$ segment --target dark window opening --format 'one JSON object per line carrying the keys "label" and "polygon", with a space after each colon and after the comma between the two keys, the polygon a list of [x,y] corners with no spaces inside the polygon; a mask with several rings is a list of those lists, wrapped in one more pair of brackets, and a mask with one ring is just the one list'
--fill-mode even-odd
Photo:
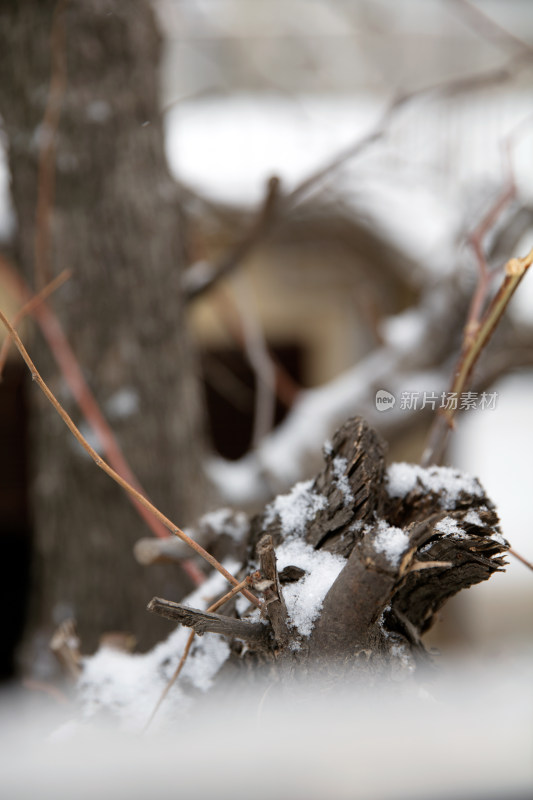
{"label": "dark window opening", "polygon": [[[228,459],[235,460],[244,455],[251,446],[253,432],[256,392],[256,380],[254,372],[243,352],[237,349],[223,348],[205,351],[201,358],[203,371],[209,430],[213,447],[219,454]],[[303,348],[299,345],[282,345],[269,348],[272,355],[283,371],[296,386],[301,386],[303,377]],[[279,424],[287,414],[289,404],[285,395],[283,403],[277,395],[275,407],[274,424]]]}

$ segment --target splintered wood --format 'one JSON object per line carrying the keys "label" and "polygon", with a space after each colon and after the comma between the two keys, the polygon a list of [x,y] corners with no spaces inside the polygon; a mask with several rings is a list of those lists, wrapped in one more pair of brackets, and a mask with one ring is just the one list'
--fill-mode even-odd
{"label": "splintered wood", "polygon": [[[357,668],[366,672],[384,674],[399,663],[411,668],[418,658],[428,659],[421,639],[447,599],[462,589],[485,580],[505,565],[502,556],[509,547],[501,533],[495,508],[477,480],[445,466],[425,468],[408,464],[385,465],[385,445],[375,431],[361,418],[350,419],[339,429],[325,451],[325,466],[312,482],[297,484],[289,494],[276,498],[250,524],[248,563],[243,566],[243,575],[260,566],[261,578],[252,584],[263,596],[261,619],[246,620],[247,612],[233,604],[226,615],[199,612],[155,598],[150,608],[200,632],[217,632],[231,639],[234,663],[238,663],[245,651],[247,664],[268,659],[274,664],[312,665],[334,670]],[[325,568],[331,569],[331,584],[324,586]],[[286,563],[290,553],[296,563]]]}

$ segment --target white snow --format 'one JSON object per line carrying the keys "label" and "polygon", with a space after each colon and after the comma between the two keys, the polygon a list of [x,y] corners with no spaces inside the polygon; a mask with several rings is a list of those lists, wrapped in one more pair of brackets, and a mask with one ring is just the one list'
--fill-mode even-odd
{"label": "white snow", "polygon": [[313,519],[319,510],[326,506],[327,501],[324,496],[312,491],[313,480],[296,483],[288,494],[278,496],[267,507],[265,511],[265,525],[270,525],[277,517],[280,519],[281,527],[284,538],[294,536],[303,535],[307,523]]}
{"label": "white snow", "polygon": [[244,512],[236,512],[229,508],[221,508],[203,515],[199,522],[199,527],[207,526],[220,535],[225,534],[231,536],[236,542],[241,542],[249,530],[248,518]]}
{"label": "white snow", "polygon": [[[163,641],[147,653],[129,654],[107,647],[102,647],[94,655],[84,659],[83,672],[78,686],[80,700],[84,716],[90,717],[101,711],[110,711],[116,715],[125,729],[140,730],[147,721],[168,681],[171,677],[181,657],[190,632],[180,625]],[[230,649],[226,640],[216,634],[206,634],[200,638],[196,638],[179,680],[170,692],[161,711],[154,721],[154,730],[168,717],[184,712],[192,702],[183,689],[183,683],[204,692],[209,689],[217,672],[229,655]],[[214,571],[202,585],[184,600],[185,604],[204,611],[215,597],[227,591],[228,583],[220,573]],[[227,559],[222,565],[234,575],[242,566],[233,559]]]}
{"label": "white snow", "polygon": [[378,117],[383,102],[367,95],[346,99],[301,97],[298,103],[277,94],[256,96],[244,94],[234,94],[223,98],[205,99],[200,102],[184,104],[169,111],[165,118],[167,156],[171,170],[177,178],[212,198],[236,203],[261,202],[266,181],[272,174],[281,175],[285,186],[291,187],[319,167],[339,149],[351,144],[355,138],[366,133]]}
{"label": "white snow", "polygon": [[345,506],[348,506],[354,502],[354,499],[350,484],[347,477],[346,472],[348,465],[347,459],[339,456],[336,456],[333,461],[333,472],[337,487],[343,494]]}
{"label": "white snow", "polygon": [[483,490],[477,479],[450,467],[435,467],[423,468],[417,465],[402,462],[391,464],[387,470],[386,485],[389,496],[393,498],[403,498],[416,488],[430,492],[439,493],[441,507],[450,510],[456,508],[461,492],[465,492],[474,496],[483,496]]}
{"label": "white snow", "polygon": [[472,509],[464,516],[464,521],[468,523],[482,527],[486,526],[485,525],[478,513]]}
{"label": "white snow", "polygon": [[427,327],[427,321],[424,314],[422,313],[423,309],[418,308],[414,309],[409,309],[399,314],[387,317],[379,326],[385,341],[392,346],[404,352],[408,352],[419,344],[424,338]]}
{"label": "white snow", "polygon": [[322,607],[324,598],[346,563],[346,559],[338,555],[334,555],[325,551],[318,551],[306,542],[296,539],[292,539],[279,546],[276,550],[277,567],[280,571],[291,564],[306,571],[305,575],[298,581],[287,585],[282,588],[290,620],[302,636],[309,636]]}
{"label": "white snow", "polygon": [[455,519],[450,517],[446,517],[435,525],[435,530],[446,536],[453,536],[456,538],[468,539],[468,536]]}
{"label": "white snow", "polygon": [[383,553],[394,568],[399,565],[401,558],[409,545],[409,538],[406,532],[402,529],[388,525],[385,520],[380,520],[378,524],[377,531],[373,544],[376,551]]}

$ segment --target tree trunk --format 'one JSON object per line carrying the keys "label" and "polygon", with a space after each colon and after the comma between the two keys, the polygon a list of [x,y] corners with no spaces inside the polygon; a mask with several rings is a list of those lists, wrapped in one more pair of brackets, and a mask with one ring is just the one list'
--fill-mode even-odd
{"label": "tree trunk", "polygon": [[[180,284],[183,253],[177,190],[166,169],[157,82],[160,41],[149,4],[141,0],[73,0],[58,3],[32,0],[4,4],[0,16],[0,45],[4,72],[0,87],[0,111],[8,141],[13,200],[18,222],[15,246],[16,257],[31,286],[38,288],[67,267],[75,274],[52,302],[87,379],[114,431],[127,460],[152,501],[181,526],[200,511],[203,486],[201,475],[202,421],[190,349],[185,330]],[[33,458],[34,574],[36,581],[31,629],[48,632],[66,616],[75,616],[85,651],[94,648],[101,633],[117,628],[135,633],[142,649],[159,639],[166,629],[145,612],[146,603],[154,593],[179,598],[189,582],[176,567],[141,568],[133,558],[132,545],[148,531],[124,495],[83,453],[43,396],[33,388]],[[85,425],[47,348],[39,338],[30,344],[38,369],[78,425]],[[50,190],[50,243],[46,244],[46,223],[39,228],[36,248],[36,208]],[[38,161],[54,141],[52,178]],[[51,122],[60,102],[61,112],[57,132]],[[62,58],[66,83],[62,87]]]}

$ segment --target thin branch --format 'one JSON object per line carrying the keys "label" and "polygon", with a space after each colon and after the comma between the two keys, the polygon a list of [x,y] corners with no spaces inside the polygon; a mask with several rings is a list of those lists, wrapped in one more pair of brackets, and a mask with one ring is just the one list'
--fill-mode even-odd
{"label": "thin branch", "polygon": [[54,203],[55,185],[55,173],[56,137],[60,119],[62,102],[67,83],[65,10],[69,0],[58,0],[55,6],[50,41],[52,65],[47,105],[40,132],[40,145],[38,168],[36,223],[34,260],[35,258],[35,286],[40,288],[50,281],[51,226],[50,221]]}
{"label": "thin branch", "polygon": [[469,236],[469,241],[477,258],[479,274],[478,283],[472,299],[465,329],[466,333],[465,344],[470,344],[476,334],[479,327],[479,322],[489,289],[498,272],[498,268],[490,270],[487,263],[484,251],[483,242],[484,238],[493,228],[502,212],[516,196],[517,190],[515,176],[512,161],[512,149],[517,139],[523,132],[524,125],[530,123],[532,119],[528,118],[514,128],[504,141],[502,146],[503,154],[506,163],[507,179],[507,187],[502,193],[476,228]]}
{"label": "thin branch", "polygon": [[265,534],[258,543],[257,552],[260,560],[262,576],[273,585],[265,590],[265,600],[267,613],[271,623],[275,638],[282,652],[286,649],[293,638],[289,629],[288,614],[282,591],[276,564],[276,559],[272,537]]}
{"label": "thin branch", "polygon": [[515,550],[513,548],[509,548],[508,552],[513,556],[520,561],[527,567],[531,570],[533,571],[533,564],[521,555]]}
{"label": "thin branch", "polygon": [[[238,585],[237,579],[233,576],[208,552],[186,534],[114,470],[89,444],[41,377],[18,335],[4,314],[0,310],[0,320],[11,334],[13,340],[30,371],[34,380],[75,438],[96,464],[103,471],[128,493],[142,506],[150,512],[172,533],[181,539],[218,571],[233,585]],[[247,590],[243,590],[243,594],[257,607],[261,606],[259,599]]]}
{"label": "thin branch", "polygon": [[252,642],[256,645],[267,645],[268,639],[268,629],[260,622],[251,622],[193,608],[161,598],[154,597],[147,606],[148,611],[152,612],[190,628],[194,629],[196,634],[214,633],[229,637],[236,637],[247,642]]}
{"label": "thin branch", "polygon": [[[29,300],[21,307],[12,320],[12,324],[15,329],[18,326],[23,318],[34,311],[36,307],[46,299],[69,279],[72,275],[72,270],[66,269],[37,294]],[[7,335],[2,345],[0,352],[0,380],[4,369],[11,342],[11,337]]]}
{"label": "thin branch", "polygon": [[469,344],[475,338],[480,322],[480,318],[489,288],[498,271],[497,269],[490,270],[487,263],[483,247],[483,241],[485,236],[493,227],[502,212],[516,195],[516,185],[511,172],[509,185],[496,202],[469,238],[478,262],[479,276],[477,285],[471,303],[465,328],[466,339],[464,343]]}
{"label": "thin branch", "polygon": [[430,95],[454,95],[480,89],[510,80],[523,64],[524,56],[512,59],[502,67],[485,72],[478,75],[463,77],[449,81],[435,83],[397,96],[386,109],[375,127],[369,132],[342,150],[330,160],[295,187],[284,199],[284,210],[300,201],[309,191],[331,174],[335,172],[348,161],[360,155],[371,145],[385,137],[389,130],[390,124],[395,116],[405,107],[412,102]]}
{"label": "thin branch", "polygon": [[[237,304],[230,292],[219,291],[216,297],[217,309],[220,318],[230,336],[247,356],[247,345],[243,322],[238,312]],[[277,398],[287,409],[291,408],[302,389],[267,345],[266,354],[269,364],[268,371],[273,370],[275,382],[274,388]]]}
{"label": "thin branch", "polygon": [[[68,342],[57,317],[45,302],[41,302],[32,309],[31,313],[38,323],[59,368],[84,417],[99,439],[102,448],[112,467],[133,487],[142,495],[146,494],[130,467],[111,429],[101,411],[95,398],[86,382],[78,361]],[[0,269],[15,293],[23,299],[31,299],[31,292],[21,277],[5,258],[0,255]],[[156,537],[165,538],[169,536],[166,527],[128,493],[128,499]],[[197,587],[205,580],[205,576],[192,560],[186,559],[180,565]]]}
{"label": "thin branch", "polygon": [[533,48],[525,41],[518,37],[502,26],[480,8],[468,0],[447,0],[447,4],[454,7],[468,25],[479,35],[488,40],[497,44],[509,44],[522,53],[529,54],[533,53]]}
{"label": "thin branch", "polygon": [[[485,313],[473,338],[465,333],[464,342],[461,354],[449,392],[459,395],[465,388],[475,365],[480,355],[496,328],[510,300],[526,272],[533,262],[533,248],[528,255],[523,258],[514,258],[507,262],[505,269],[505,276],[502,284]],[[425,466],[434,463],[439,463],[442,457],[449,432],[453,426],[455,416],[457,409],[450,406],[439,410],[428,438],[428,444],[424,452],[421,463]]]}
{"label": "thin branch", "polygon": [[[147,731],[170,690],[178,678],[184,666],[188,656],[196,634],[193,629],[190,634],[183,653],[177,666],[175,671],[169,680],[144,727],[143,734]],[[252,583],[252,576],[247,576],[242,582],[233,588],[221,598],[208,608],[208,612],[214,612],[235,596],[239,592]]]}
{"label": "thin branch", "polygon": [[142,731],[144,735],[152,723],[159,709],[166,698],[170,690],[178,678],[184,666],[196,635],[195,631],[193,629],[189,635],[185,648],[175,671],[165,687],[155,706]]}
{"label": "thin branch", "polygon": [[268,181],[266,194],[261,208],[249,230],[232,251],[222,257],[214,266],[202,263],[190,267],[184,272],[183,286],[185,303],[196,299],[214,286],[236,268],[249,254],[263,238],[270,229],[275,216],[279,191],[279,179],[274,175]]}
{"label": "thin branch", "polygon": [[242,279],[234,288],[235,306],[240,316],[244,350],[255,375],[255,408],[252,438],[252,448],[256,448],[260,442],[274,427],[276,406],[276,372],[270,356],[261,325],[252,307],[252,298],[247,286],[242,286]]}
{"label": "thin branch", "polygon": [[[220,280],[241,264],[250,251],[287,216],[308,193],[347,162],[359,156],[375,143],[385,138],[392,120],[403,108],[412,102],[429,95],[450,95],[467,93],[508,81],[530,60],[530,53],[523,53],[511,59],[505,66],[472,76],[463,77],[450,81],[440,82],[402,94],[393,99],[373,129],[343,149],[303,180],[286,195],[280,196],[278,178],[271,178],[263,206],[251,229],[233,251],[221,258],[217,264],[200,263],[189,268],[184,277],[184,291],[186,300],[191,301],[211,288]],[[195,194],[189,189],[189,194]]]}

